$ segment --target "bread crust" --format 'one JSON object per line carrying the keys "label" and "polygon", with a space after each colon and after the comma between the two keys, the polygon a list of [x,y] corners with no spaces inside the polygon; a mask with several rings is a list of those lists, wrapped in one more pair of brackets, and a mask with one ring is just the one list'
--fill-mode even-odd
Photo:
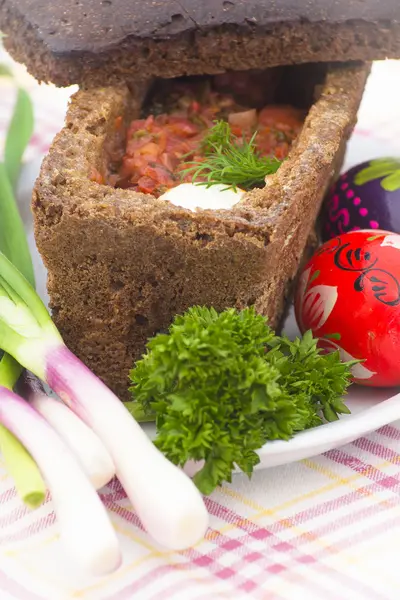
{"label": "bread crust", "polygon": [[30,72],[39,80],[62,86],[79,83],[81,87],[94,87],[152,77],[174,77],[191,74],[213,74],[230,70],[244,70],[313,62],[369,60],[400,57],[400,14],[398,0],[299,0],[165,0],[158,2],[151,0],[65,0],[58,2],[43,0],[0,0],[0,28],[7,36],[3,42],[15,59],[26,64]]}

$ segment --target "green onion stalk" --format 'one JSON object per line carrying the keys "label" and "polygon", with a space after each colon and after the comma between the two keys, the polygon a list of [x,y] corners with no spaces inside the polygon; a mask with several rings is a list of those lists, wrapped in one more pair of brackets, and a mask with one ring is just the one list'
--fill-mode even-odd
{"label": "green onion stalk", "polygon": [[[14,196],[14,190],[18,181],[24,152],[33,132],[33,110],[30,98],[25,90],[19,88],[12,118],[8,130],[5,144],[4,163],[0,163],[0,209],[1,213],[0,240],[0,249],[18,268],[32,285],[35,285],[33,266],[23,225]],[[40,472],[33,458],[21,443],[4,425],[0,425],[0,449],[2,453],[6,469],[13,479],[17,492],[26,505],[32,508],[38,507],[43,501],[45,497],[46,487]],[[0,361],[0,387],[12,391],[22,372],[20,365],[9,355],[4,353]],[[11,75],[7,69],[0,69],[2,75]]]}

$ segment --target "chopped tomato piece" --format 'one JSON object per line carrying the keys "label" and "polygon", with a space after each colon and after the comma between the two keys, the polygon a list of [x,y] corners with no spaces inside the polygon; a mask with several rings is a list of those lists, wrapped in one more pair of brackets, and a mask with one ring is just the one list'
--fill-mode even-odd
{"label": "chopped tomato piece", "polygon": [[173,177],[172,173],[166,170],[163,166],[159,165],[152,166],[148,166],[144,171],[144,175],[149,177],[161,184],[168,184],[172,187],[175,178]]}
{"label": "chopped tomato piece", "polygon": [[200,107],[201,109],[199,102],[193,100],[190,106],[191,111],[196,113],[200,112]]}
{"label": "chopped tomato piece", "polygon": [[138,149],[138,153],[141,155],[150,155],[154,157],[155,157],[160,153],[160,149],[158,145],[157,144],[153,142],[149,142],[141,147],[142,148]]}
{"label": "chopped tomato piece", "polygon": [[272,126],[282,125],[286,125],[294,129],[301,127],[304,116],[303,111],[291,106],[270,105],[262,109],[259,114],[259,123]]}
{"label": "chopped tomato piece", "polygon": [[197,126],[188,120],[180,119],[178,120],[172,120],[166,127],[167,132],[171,132],[174,135],[185,137],[190,137],[198,133],[198,126]]}
{"label": "chopped tomato piece", "polygon": [[99,184],[104,184],[105,182],[103,175],[99,172],[96,168],[92,167],[90,172],[89,177],[90,180]]}
{"label": "chopped tomato piece", "polygon": [[181,157],[176,157],[176,156],[170,153],[165,152],[160,156],[160,160],[163,165],[164,166],[170,171],[172,172],[178,167],[179,163],[179,158]]}
{"label": "chopped tomato piece", "polygon": [[243,136],[243,132],[242,128],[236,125],[232,125],[231,128],[231,130],[232,134],[239,138],[242,138]]}
{"label": "chopped tomato piece", "polygon": [[144,176],[139,179],[137,184],[138,188],[138,191],[145,193],[150,194],[155,190],[157,183],[156,181],[149,177],[145,176]]}
{"label": "chopped tomato piece", "polygon": [[142,170],[146,168],[147,164],[146,160],[144,158],[130,157],[125,157],[123,160],[122,165],[120,170],[120,174],[121,178],[125,178],[131,176],[132,176],[133,181],[136,173],[138,174],[142,172]]}

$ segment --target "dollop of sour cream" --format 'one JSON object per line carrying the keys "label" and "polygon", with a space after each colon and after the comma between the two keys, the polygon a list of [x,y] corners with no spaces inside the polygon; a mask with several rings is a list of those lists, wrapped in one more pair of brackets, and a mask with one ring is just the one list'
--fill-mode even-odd
{"label": "dollop of sour cream", "polygon": [[168,201],[177,206],[185,208],[194,212],[198,209],[211,209],[216,210],[225,209],[229,209],[239,202],[245,193],[245,191],[237,188],[235,192],[232,188],[228,189],[222,184],[214,185],[208,188],[204,185],[198,185],[191,183],[183,183],[170,189],[158,198]]}

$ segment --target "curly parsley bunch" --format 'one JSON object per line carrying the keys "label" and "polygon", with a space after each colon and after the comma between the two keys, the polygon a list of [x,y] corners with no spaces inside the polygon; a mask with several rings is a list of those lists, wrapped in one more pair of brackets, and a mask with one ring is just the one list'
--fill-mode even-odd
{"label": "curly parsley bunch", "polygon": [[203,493],[208,494],[224,481],[230,481],[235,465],[250,476],[259,459],[256,450],[262,447],[268,440],[289,439],[294,433],[322,423],[322,419],[333,420],[340,412],[349,412],[340,399],[350,381],[350,365],[342,364],[337,353],[326,356],[321,355],[310,333],[294,342],[276,336],[268,326],[265,319],[251,308],[240,311],[229,309],[218,314],[213,308],[193,307],[184,314],[175,318],[167,334],[159,334],[148,342],[147,353],[131,372],[132,392],[134,399],[132,413],[147,421],[155,414],[157,430],[156,445],[174,464],[183,465],[189,460],[204,461],[204,465],[195,476],[195,483]]}

